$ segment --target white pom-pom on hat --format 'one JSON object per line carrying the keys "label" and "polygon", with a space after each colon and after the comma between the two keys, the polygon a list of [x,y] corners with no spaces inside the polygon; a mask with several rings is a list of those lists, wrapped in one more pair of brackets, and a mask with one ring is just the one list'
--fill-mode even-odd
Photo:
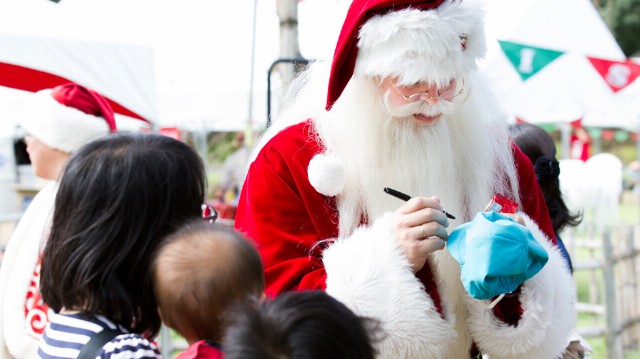
{"label": "white pom-pom on hat", "polygon": [[311,185],[320,193],[327,196],[334,196],[342,192],[346,180],[346,176],[343,162],[334,156],[325,154],[319,154],[314,157],[311,160],[308,167],[308,177]]}

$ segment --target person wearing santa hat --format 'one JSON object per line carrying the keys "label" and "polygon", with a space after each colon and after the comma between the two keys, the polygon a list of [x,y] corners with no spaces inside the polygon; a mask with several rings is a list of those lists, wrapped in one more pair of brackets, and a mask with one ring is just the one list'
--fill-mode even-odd
{"label": "person wearing santa hat", "polygon": [[39,341],[48,321],[48,309],[40,297],[39,284],[40,261],[51,223],[55,198],[58,187],[58,180],[71,154],[84,144],[94,139],[116,131],[114,112],[105,98],[95,91],[74,83],[67,83],[50,89],[42,90],[36,93],[24,109],[18,123],[27,133],[26,139],[27,149],[35,175],[50,182],[43,187],[34,198],[22,216],[7,246],[0,269],[0,353],[2,358],[36,358]]}
{"label": "person wearing santa hat", "polygon": [[[562,354],[575,319],[573,282],[555,245],[555,238],[545,203],[530,162],[509,140],[505,114],[475,63],[485,52],[482,4],[475,0],[354,0],[348,10],[328,73],[318,61],[299,77],[290,106],[264,135],[253,154],[239,202],[235,227],[256,241],[263,258],[268,295],[275,296],[287,290],[324,289],[361,316],[379,319],[386,335],[377,347],[380,358],[465,358],[487,355],[491,358],[556,358]],[[497,193],[516,201],[520,210],[513,218],[526,226],[525,230],[549,258],[540,270],[490,309],[486,300],[474,299],[463,287],[460,265],[445,246],[451,231],[473,219]],[[414,196],[404,203],[382,191],[387,186]],[[448,218],[442,210],[455,214],[456,219]]]}

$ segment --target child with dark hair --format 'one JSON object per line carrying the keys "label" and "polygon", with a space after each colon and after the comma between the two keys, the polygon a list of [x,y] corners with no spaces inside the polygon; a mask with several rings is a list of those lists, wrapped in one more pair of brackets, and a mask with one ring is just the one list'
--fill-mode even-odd
{"label": "child with dark hair", "polygon": [[54,312],[43,335],[38,352],[40,358],[76,358],[87,343],[111,331],[116,331],[91,358],[157,358],[161,355],[151,340],[159,332],[161,321],[157,309],[151,272],[152,254],[161,242],[160,238],[169,234],[187,220],[201,216],[201,205],[206,193],[204,166],[198,155],[188,145],[164,136],[149,134],[114,134],[87,144],[71,157],[62,177],[56,199],[51,233],[43,254],[41,284],[43,300]]}
{"label": "child with dark hair", "polygon": [[[579,225],[583,215],[571,213],[563,200],[559,180],[560,168],[556,156],[556,148],[552,137],[541,127],[526,123],[520,123],[509,126],[509,132],[514,142],[533,163],[537,181],[541,188],[551,219],[557,242],[558,248],[565,260],[569,271],[573,272],[572,262],[564,244],[559,235],[560,231],[566,227]],[[585,354],[593,351],[587,342],[575,330],[570,333],[566,349],[561,358],[584,358]]]}
{"label": "child with dark hair", "polygon": [[558,233],[568,226],[576,226],[582,221],[582,214],[573,214],[567,207],[562,197],[559,180],[560,169],[558,161],[556,159],[556,149],[555,144],[552,138],[545,130],[538,126],[526,123],[520,123],[509,126],[510,134],[514,142],[531,161],[534,167],[536,178],[542,190],[547,207],[550,215],[558,246],[565,260],[570,271],[573,272],[572,264],[568,253]]}
{"label": "child with dark hair", "polygon": [[224,316],[229,308],[241,302],[248,301],[255,302],[262,299],[265,288],[261,258],[252,244],[238,232],[227,226],[198,220],[190,222],[165,239],[153,261],[153,278],[158,306],[158,310],[164,323],[182,335],[190,345],[188,349],[179,355],[179,359],[202,358],[222,358],[219,345],[223,336]]}
{"label": "child with dark hair", "polygon": [[259,306],[237,308],[230,317],[230,324],[227,329],[223,345],[226,359],[248,359],[252,358],[267,359],[323,359],[327,358],[338,359],[372,359],[376,354],[372,343],[378,333],[377,321],[357,316],[343,304],[323,291],[303,291],[301,292],[286,292],[271,300],[263,303]]}

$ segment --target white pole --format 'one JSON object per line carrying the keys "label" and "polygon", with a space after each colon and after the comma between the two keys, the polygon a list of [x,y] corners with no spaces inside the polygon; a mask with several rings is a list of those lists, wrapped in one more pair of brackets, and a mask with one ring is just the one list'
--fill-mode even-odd
{"label": "white pole", "polygon": [[640,114],[638,114],[638,127],[636,131],[636,135],[637,151],[637,158],[639,162],[640,160]]}
{"label": "white pole", "polygon": [[[300,57],[300,52],[298,38],[298,0],[278,0],[277,5],[277,9],[280,22],[280,56],[283,58],[289,58]],[[286,91],[294,75],[294,69],[293,65],[288,65],[282,64],[278,67],[281,77],[282,90]]]}
{"label": "white pole", "polygon": [[[255,53],[256,41],[256,34],[257,12],[257,0],[254,0],[253,16],[252,27],[252,41],[251,50],[250,73],[248,104],[247,131],[250,131],[249,135],[252,135],[253,123],[253,98],[254,88],[253,90],[254,82]],[[249,140],[249,144],[252,139],[252,136],[247,136]]]}
{"label": "white pole", "polygon": [[563,122],[560,127],[561,131],[562,157],[563,159],[567,159],[571,158],[570,153],[570,142],[571,130],[571,126],[568,122]]}

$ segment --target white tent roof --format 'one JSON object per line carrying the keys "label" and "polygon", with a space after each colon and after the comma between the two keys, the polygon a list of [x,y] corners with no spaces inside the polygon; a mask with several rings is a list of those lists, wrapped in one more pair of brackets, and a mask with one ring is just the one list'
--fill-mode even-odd
{"label": "white tent roof", "polygon": [[[590,0],[521,0],[517,1],[503,0],[489,0],[487,10],[487,29],[489,54],[482,65],[486,69],[491,81],[506,108],[514,115],[531,122],[567,122],[582,118],[585,125],[594,126],[613,126],[637,128],[640,108],[632,108],[632,103],[640,101],[639,80],[615,95],[588,60],[587,56],[617,61],[625,61],[624,54]],[[508,41],[534,47],[564,52],[561,56],[525,81],[520,76],[500,47],[496,39]]]}
{"label": "white tent roof", "polygon": [[[0,68],[8,67],[7,72],[0,80],[0,85],[6,84],[7,78],[21,80],[22,89],[32,91],[48,87],[49,77],[40,79],[36,72],[43,72],[61,77],[66,80],[74,81],[94,89],[126,109],[113,108],[117,112],[139,117],[152,122],[157,119],[157,113],[152,52],[147,48],[139,46],[59,39],[27,37],[16,35],[0,35]],[[4,106],[19,106],[19,102],[6,101]]]}
{"label": "white tent roof", "polygon": [[[481,65],[486,71],[503,103],[514,115],[525,115],[530,122],[565,122],[583,118],[583,125],[623,127],[637,130],[640,110],[640,79],[614,95],[585,56],[619,61],[623,61],[626,57],[590,0],[486,0],[486,26],[489,52]],[[338,33],[351,0],[305,0],[299,4],[300,30],[300,44],[303,55],[312,58],[331,59]],[[518,75],[498,44],[497,39],[516,42],[531,46],[565,52],[561,57],[524,82]]]}
{"label": "white tent roof", "polygon": [[[250,123],[256,128],[263,126],[266,118],[266,76],[268,67],[278,56],[278,20],[274,0],[257,0],[258,6],[253,101],[249,112],[251,72],[251,48],[253,0],[236,0],[224,3],[224,8],[217,2],[193,0],[174,1],[162,0],[64,0],[57,4],[44,0],[4,0],[0,6],[0,34],[38,37],[56,40],[76,40],[141,46],[152,51],[155,70],[154,84],[155,95],[142,96],[135,107],[156,117],[159,125],[176,125],[193,129],[239,129]],[[625,57],[589,0],[487,0],[487,32],[502,39],[569,52],[551,65],[566,65],[554,71],[550,66],[545,70],[558,80],[567,67],[575,72],[589,64],[572,63],[571,57],[582,58],[586,55],[620,61]],[[349,0],[305,0],[300,3],[300,45],[303,55],[309,58],[330,58]],[[550,118],[554,112],[557,118],[571,117],[571,113],[583,114],[580,103],[570,98],[578,94],[569,87],[570,81],[558,81],[552,86],[542,81],[541,87],[554,96],[537,98],[533,91],[524,92],[532,99],[531,108],[538,108],[538,118]],[[497,43],[492,41],[486,65],[500,95],[506,100],[520,80],[507,72],[513,68],[500,52]],[[108,88],[102,90],[131,103],[132,96],[121,96],[127,90]],[[77,74],[74,69],[67,75],[74,79]],[[132,69],[137,75],[144,69]]]}
{"label": "white tent roof", "polygon": [[[153,52],[155,72],[153,80],[155,93],[150,95],[147,105],[155,107],[154,113],[159,125],[194,126],[198,127],[240,129],[250,122],[258,127],[266,123],[266,72],[278,52],[278,21],[273,0],[258,0],[258,8],[252,120],[248,119],[249,107],[253,6],[253,0],[235,0],[220,6],[220,2],[193,0],[174,1],[162,0],[64,0],[56,4],[46,0],[4,0],[0,5],[0,34],[27,36],[58,40],[76,40],[114,44],[119,46],[125,44],[145,47]],[[102,67],[103,74],[113,70]],[[117,91],[120,95],[125,91],[121,88]]]}
{"label": "white tent roof", "polygon": [[[520,42],[534,46],[572,52],[584,55],[615,60],[624,60],[625,56],[609,30],[590,0],[520,0],[516,1],[508,0],[487,0],[487,37]],[[491,51],[487,57],[487,61],[491,61],[491,57],[496,55],[496,51]]]}

